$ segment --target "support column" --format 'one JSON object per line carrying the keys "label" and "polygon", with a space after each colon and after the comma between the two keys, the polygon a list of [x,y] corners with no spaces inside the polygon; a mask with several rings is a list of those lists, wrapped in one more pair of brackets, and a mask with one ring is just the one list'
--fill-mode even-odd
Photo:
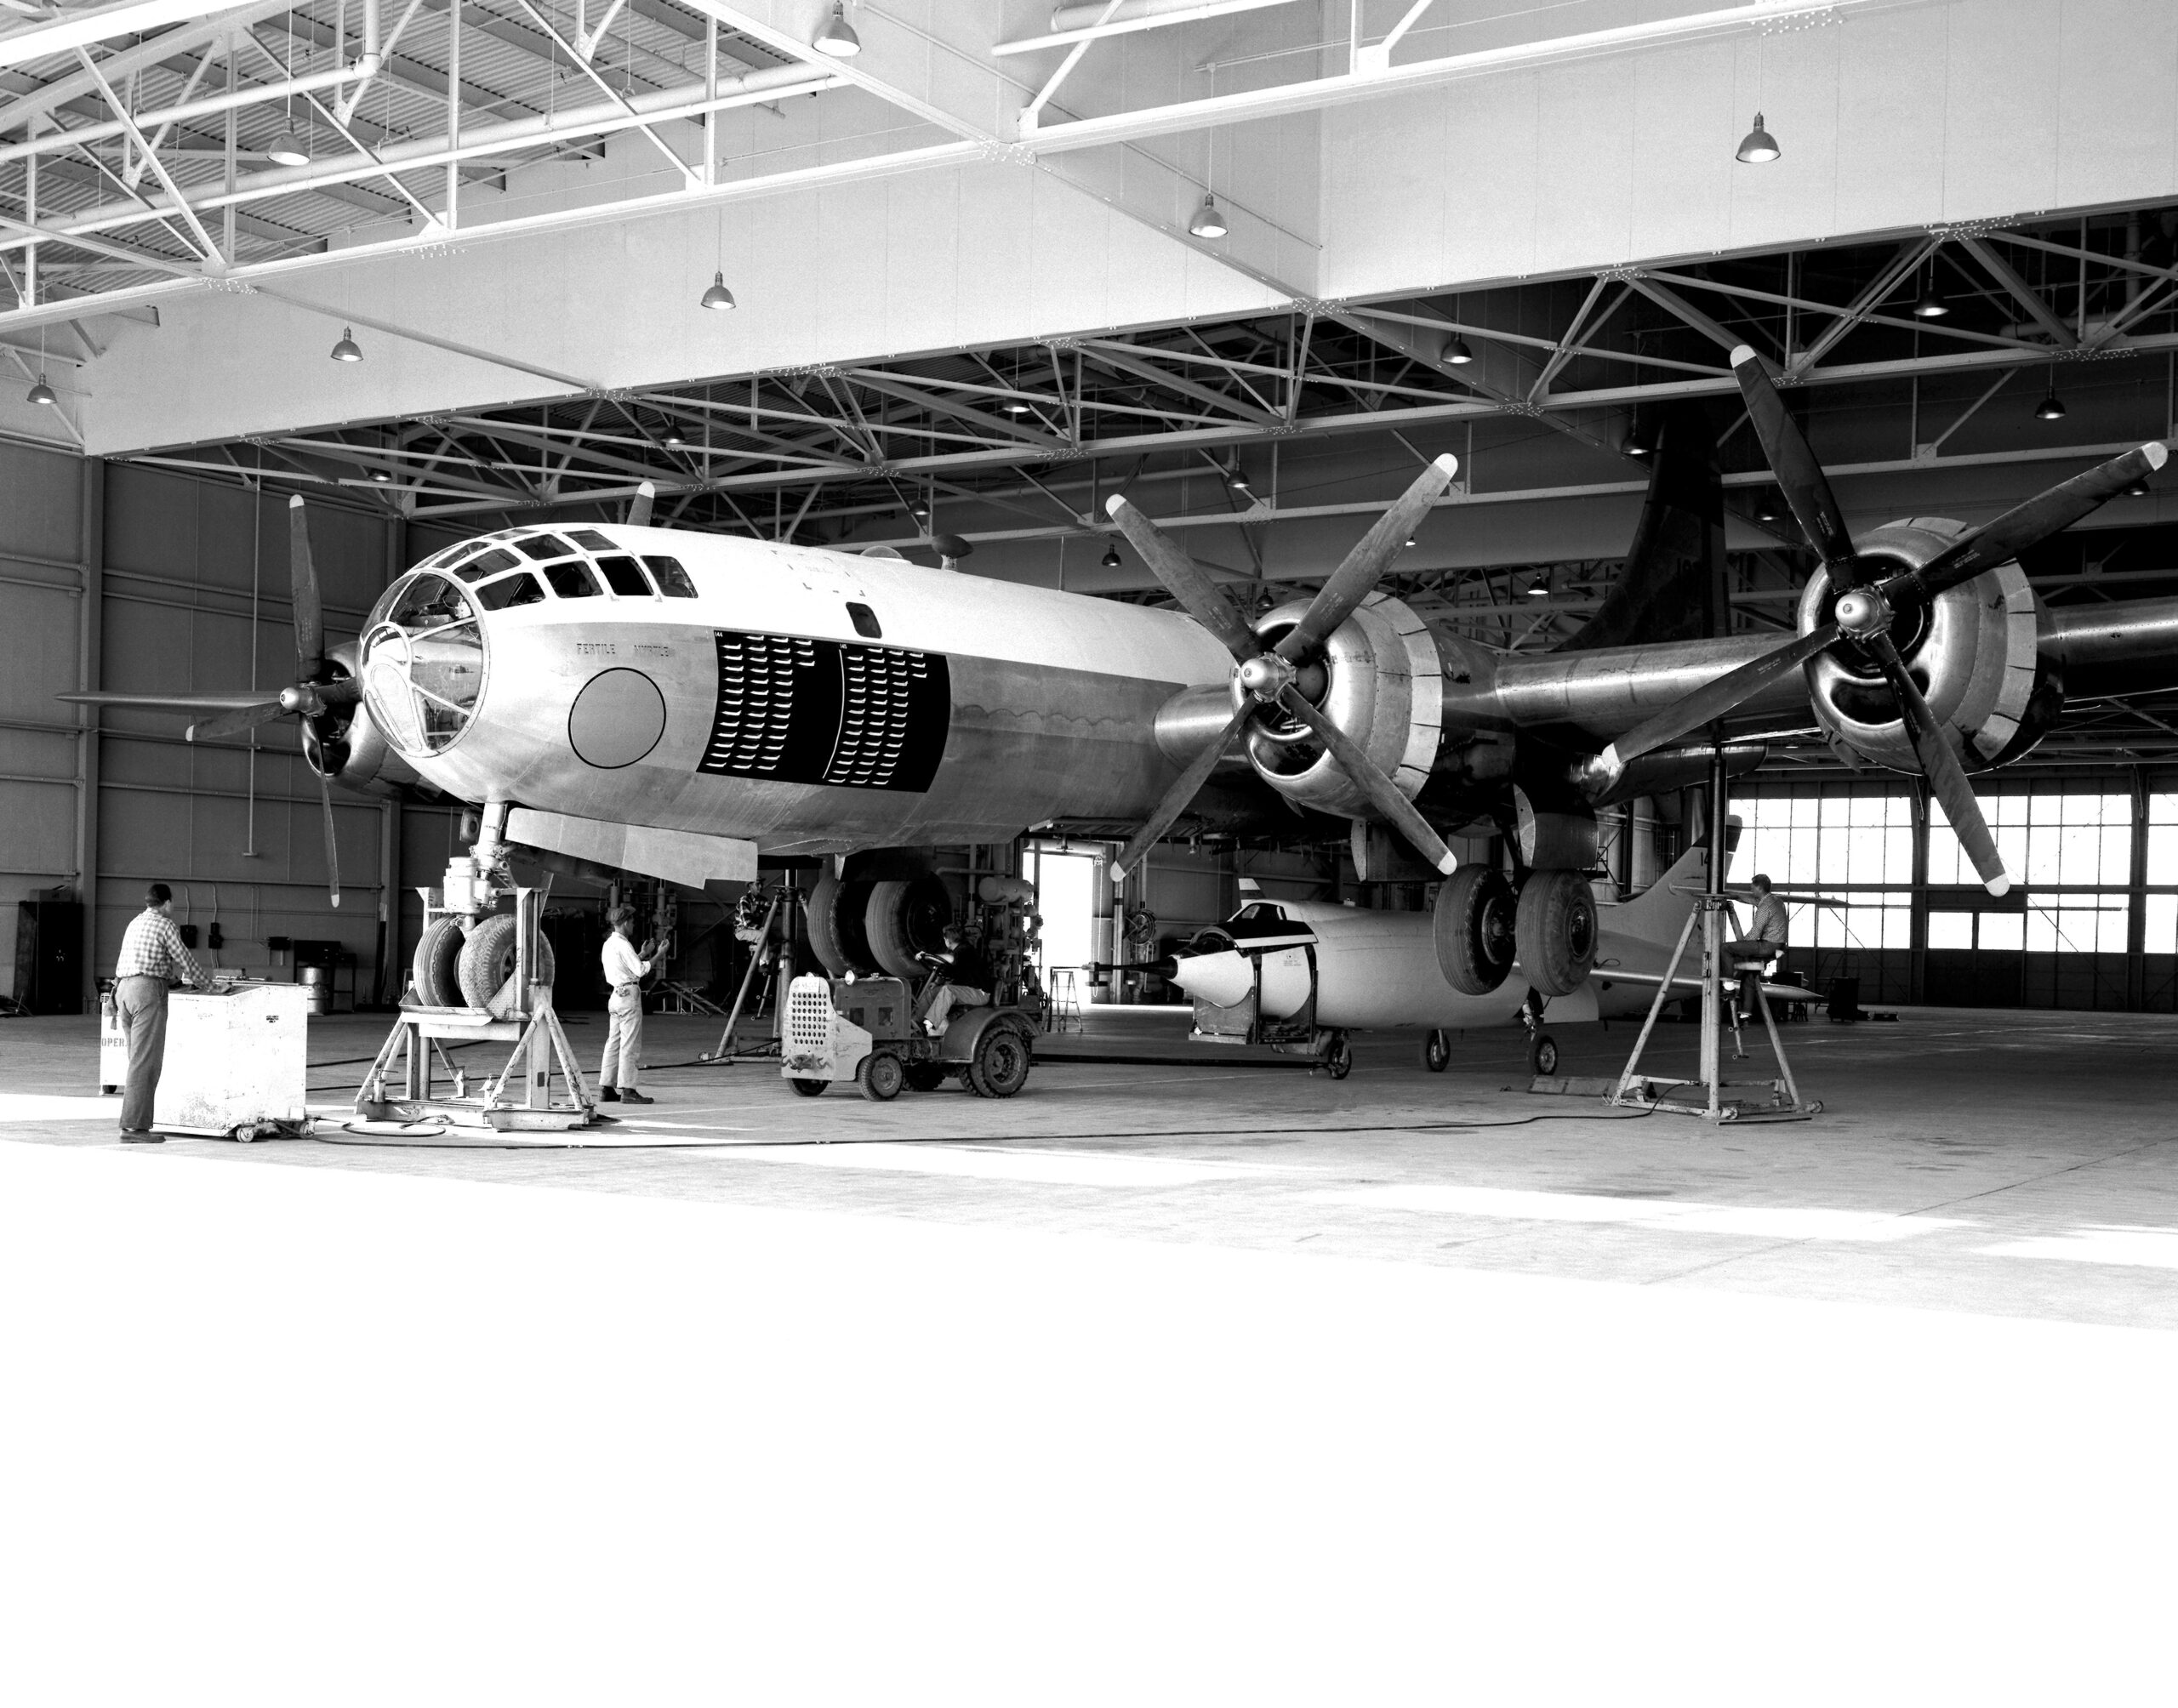
{"label": "support column", "polygon": [[2130,774],[2131,815],[2129,856],[2126,1002],[2127,1011],[2139,1011],[2146,1006],[2145,973],[2145,909],[2148,834],[2147,820],[2148,791],[2144,767],[2135,766]]}
{"label": "support column", "polygon": [[[76,855],[77,897],[83,907],[82,982],[85,1012],[95,1012],[98,930],[100,709],[94,705],[79,708],[80,732],[77,738]],[[77,692],[95,693],[102,687],[103,543],[105,509],[105,462],[100,458],[85,458],[80,465],[79,549],[81,558],[78,639]]]}

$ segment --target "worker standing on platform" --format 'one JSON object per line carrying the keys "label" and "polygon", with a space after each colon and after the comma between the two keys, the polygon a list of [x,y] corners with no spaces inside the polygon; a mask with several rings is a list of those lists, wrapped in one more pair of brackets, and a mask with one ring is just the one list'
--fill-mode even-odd
{"label": "worker standing on platform", "polygon": [[641,1058],[643,1021],[641,981],[651,972],[659,946],[647,941],[638,949],[631,941],[636,911],[622,902],[609,910],[607,920],[612,928],[602,950],[602,971],[608,990],[608,1027],[600,1070],[601,1101],[645,1104],[656,1101],[637,1090]]}
{"label": "worker standing on platform", "polygon": [[115,1005],[121,1028],[127,1034],[128,1048],[125,1094],[120,1116],[120,1137],[124,1143],[163,1143],[163,1136],[151,1132],[156,1090],[162,1068],[169,988],[177,980],[192,986],[206,986],[209,982],[183,942],[171,917],[171,890],[163,883],[154,882],[147,888],[145,908],[127,927],[116,970]]}

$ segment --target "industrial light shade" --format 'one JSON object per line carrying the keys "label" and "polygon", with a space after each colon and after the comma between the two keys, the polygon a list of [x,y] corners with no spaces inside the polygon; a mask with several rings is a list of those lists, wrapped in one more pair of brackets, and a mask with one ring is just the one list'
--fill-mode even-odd
{"label": "industrial light shade", "polygon": [[1525,591],[1525,596],[1532,598],[1548,598],[1550,594],[1550,589],[1547,584],[1542,583],[1537,583],[1530,585]]}
{"label": "industrial light shade", "polygon": [[843,0],[836,0],[830,17],[818,31],[812,44],[817,50],[832,57],[847,58],[859,54],[862,45],[857,33],[845,18]]}
{"label": "industrial light shade", "polygon": [[1448,365],[1466,365],[1474,361],[1474,353],[1462,337],[1455,333],[1444,350],[1442,361]]}
{"label": "industrial light shade", "polygon": [[677,427],[669,427],[665,433],[663,442],[668,448],[679,448],[686,444],[685,437]]}
{"label": "industrial light shade", "polygon": [[1622,447],[1625,455],[1635,458],[1646,458],[1653,454],[1654,447],[1639,435],[1629,436]]}
{"label": "industrial light shade", "polygon": [[360,346],[353,339],[351,327],[344,327],[343,334],[329,352],[332,360],[348,363],[359,362],[363,359],[363,353]]}
{"label": "industrial light shade", "polygon": [[1006,401],[1003,406],[1005,412],[1011,415],[1018,416],[1030,413],[1030,407],[1028,403],[1017,400]]}
{"label": "industrial light shade", "polygon": [[1753,128],[1742,141],[1736,151],[1736,159],[1743,163],[1764,163],[1777,159],[1781,153],[1780,146],[1765,127],[1764,115],[1759,111],[1754,117]]}
{"label": "industrial light shade", "polygon": [[1757,502],[1754,513],[1756,521],[1763,523],[1773,523],[1784,520],[1781,504],[1774,492],[1766,489]]}
{"label": "industrial light shade", "polygon": [[57,396],[41,373],[36,382],[26,396],[26,401],[32,405],[57,405]]}
{"label": "industrial light shade", "polygon": [[1251,485],[1243,470],[1236,463],[1230,470],[1227,476],[1227,483],[1229,489],[1237,495],[1252,496]]}
{"label": "industrial light shade", "polygon": [[2067,411],[2052,387],[2034,410],[2034,418],[2038,420],[2052,422],[2065,418]]}
{"label": "industrial light shade", "polygon": [[266,156],[277,164],[291,167],[303,166],[310,163],[311,155],[299,137],[290,128],[283,128],[265,150]]}
{"label": "industrial light shade", "polygon": [[721,270],[716,273],[713,285],[706,288],[699,299],[702,308],[715,310],[731,310],[737,307],[736,300],[728,288],[725,287]]}
{"label": "industrial light shade", "polygon": [[1122,567],[1122,560],[1115,545],[1109,545],[1100,559],[1100,566],[1109,570]]}
{"label": "industrial light shade", "polygon": [[1931,319],[1947,316],[1950,311],[1947,305],[1936,293],[1931,283],[1911,310],[1914,318]]}
{"label": "industrial light shade", "polygon": [[917,522],[927,522],[931,514],[930,507],[927,502],[919,499],[910,505],[910,514]]}
{"label": "industrial light shade", "polygon": [[1207,191],[1188,225],[1190,234],[1197,237],[1208,239],[1222,237],[1227,234],[1229,228],[1212,195]]}
{"label": "industrial light shade", "polygon": [[369,472],[369,479],[374,483],[385,484],[391,482],[392,476],[389,471],[382,468],[373,468]]}
{"label": "industrial light shade", "polygon": [[2124,491],[2124,496],[2139,498],[2150,496],[2150,490],[2144,478],[2136,478]]}

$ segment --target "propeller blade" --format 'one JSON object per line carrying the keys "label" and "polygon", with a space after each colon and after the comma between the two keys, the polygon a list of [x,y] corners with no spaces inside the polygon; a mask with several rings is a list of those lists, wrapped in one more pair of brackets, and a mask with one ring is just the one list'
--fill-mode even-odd
{"label": "propeller blade", "polygon": [[1898,701],[1900,709],[1925,774],[1952,826],[1991,895],[2002,896],[2011,883],[1958,757],[1887,635],[1879,635],[1860,644],[1877,659]]}
{"label": "propeller blade", "polygon": [[1742,344],[1732,350],[1730,358],[1753,423],[1782,491],[1805,535],[1823,560],[1833,589],[1841,593],[1860,584],[1856,550],[1825,475],[1796,423],[1793,420],[1765,365],[1752,348]]}
{"label": "propeller blade", "polygon": [[324,647],[322,602],[311,553],[304,498],[299,494],[290,499],[291,581],[294,631],[300,679],[309,680],[324,674]]}
{"label": "propeller blade", "polygon": [[1839,637],[1836,623],[1827,623],[1710,681],[1621,737],[1580,769],[1583,789],[1599,796],[1616,784],[1628,763],[1718,720],[1791,670],[1800,666]]}
{"label": "propeller blade", "polygon": [[2014,508],[1918,568],[1887,581],[1880,591],[1893,603],[1929,599],[2001,564],[2092,513],[2107,500],[2164,466],[2169,453],[2163,443],[2152,441],[2064,482]]}
{"label": "propeller blade", "polygon": [[331,905],[337,909],[340,904],[339,870],[335,823],[328,781],[322,772],[317,772],[320,785]]}
{"label": "propeller blade", "polygon": [[1373,525],[1320,589],[1296,627],[1280,640],[1275,650],[1281,658],[1294,663],[1314,651],[1345,621],[1373,589],[1428,510],[1451,483],[1458,468],[1458,458],[1448,453],[1435,458],[1393,505]]}
{"label": "propeller blade", "polygon": [[286,709],[279,698],[276,697],[224,713],[206,721],[191,724],[185,731],[185,739],[193,742],[238,733],[271,721],[283,715]]}
{"label": "propeller blade", "polygon": [[179,711],[223,711],[258,704],[266,697],[262,691],[250,692],[190,694],[148,694],[91,692],[70,693],[55,696],[58,700],[73,703],[144,709],[165,709]]}
{"label": "propeller blade", "polygon": [[657,489],[653,482],[645,479],[638,484],[627,513],[627,525],[633,527],[647,527],[651,525]]}
{"label": "propeller blade", "polygon": [[1397,827],[1413,847],[1441,873],[1449,874],[1457,866],[1457,857],[1388,776],[1349,737],[1289,683],[1280,693],[1279,703],[1309,726],[1326,743],[1332,756],[1382,814]]}
{"label": "propeller blade", "polygon": [[1218,584],[1175,543],[1122,495],[1115,493],[1107,502],[1107,510],[1161,584],[1187,612],[1219,640],[1239,662],[1255,658],[1262,650],[1251,629]]}
{"label": "propeller blade", "polygon": [[1113,868],[1115,881],[1132,873],[1198,794],[1244,724],[1253,715],[1259,703],[1250,697],[1235,712],[1218,736],[1201,751],[1165,794],[1150,816],[1129,840],[1115,861]]}

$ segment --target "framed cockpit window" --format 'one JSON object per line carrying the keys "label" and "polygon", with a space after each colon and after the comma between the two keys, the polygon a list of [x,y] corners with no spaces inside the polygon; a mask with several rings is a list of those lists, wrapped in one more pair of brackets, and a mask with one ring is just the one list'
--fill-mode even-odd
{"label": "framed cockpit window", "polygon": [[652,572],[663,593],[669,597],[695,598],[698,590],[685,569],[675,557],[659,555],[647,555],[641,560]]}
{"label": "framed cockpit window", "polygon": [[600,589],[588,566],[579,559],[545,565],[542,571],[555,595],[564,599],[598,596]]}
{"label": "framed cockpit window", "polygon": [[604,574],[607,585],[615,595],[629,597],[653,597],[653,589],[634,557],[624,555],[609,555],[599,558],[596,567]]}

